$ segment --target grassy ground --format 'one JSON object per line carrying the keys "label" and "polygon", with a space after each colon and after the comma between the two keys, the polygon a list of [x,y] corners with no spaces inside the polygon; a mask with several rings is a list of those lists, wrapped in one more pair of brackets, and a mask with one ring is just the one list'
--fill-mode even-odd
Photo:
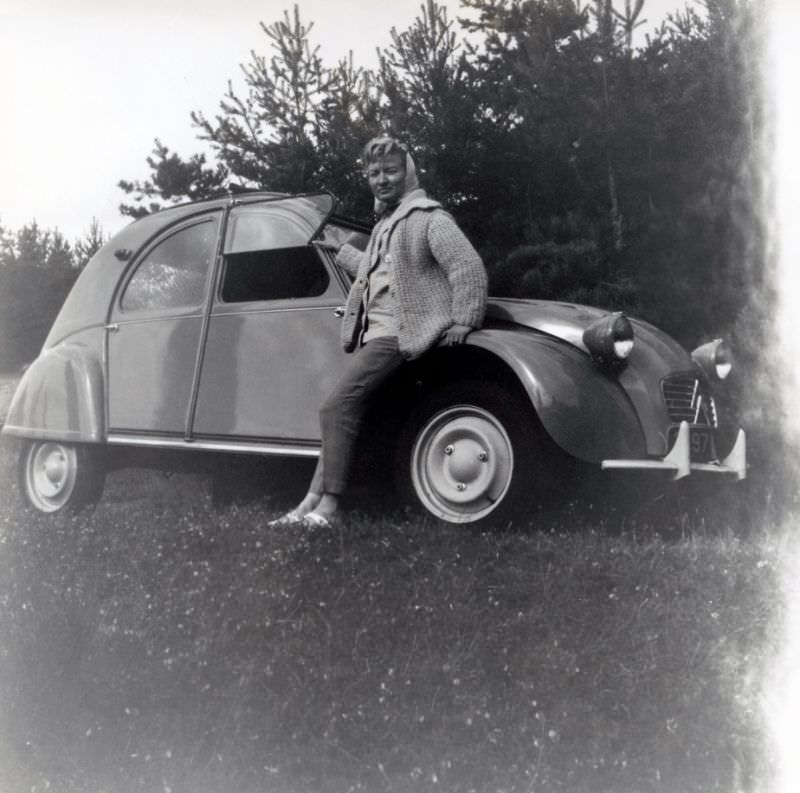
{"label": "grassy ground", "polygon": [[782,539],[767,526],[752,526],[746,533],[679,515],[659,533],[644,523],[598,521],[576,506],[525,527],[482,534],[439,526],[406,514],[352,513],[340,532],[302,536],[269,530],[266,523],[291,495],[214,508],[204,479],[127,470],[112,474],[100,506],[75,517],[42,518],[18,507],[9,493],[12,465],[3,450],[0,518],[0,790],[5,791],[212,793],[299,793],[410,791],[625,793],[757,790],[770,771],[759,710],[763,672],[774,654],[780,613],[777,574]]}

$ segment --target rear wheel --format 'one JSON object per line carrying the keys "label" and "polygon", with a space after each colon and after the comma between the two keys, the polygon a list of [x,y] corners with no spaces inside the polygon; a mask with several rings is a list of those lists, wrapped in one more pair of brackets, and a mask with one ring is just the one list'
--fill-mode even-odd
{"label": "rear wheel", "polygon": [[496,385],[477,381],[466,381],[449,385],[431,394],[420,407],[404,436],[399,455],[399,469],[405,489],[427,512],[447,522],[457,524],[499,524],[521,514],[537,493],[541,468],[542,434],[532,407],[521,398]]}
{"label": "rear wheel", "polygon": [[102,493],[105,475],[98,450],[84,445],[69,444],[57,441],[29,441],[24,444],[19,459],[19,480],[21,490],[30,505],[43,513],[53,513],[66,509],[75,510],[97,501]]}

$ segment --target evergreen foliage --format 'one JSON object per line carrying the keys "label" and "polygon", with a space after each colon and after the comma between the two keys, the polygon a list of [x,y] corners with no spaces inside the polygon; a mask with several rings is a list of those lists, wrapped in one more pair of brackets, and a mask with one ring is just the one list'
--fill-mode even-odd
{"label": "evergreen foliage", "polygon": [[86,234],[71,245],[58,230],[43,229],[34,220],[14,233],[0,226],[0,355],[0,371],[12,370],[31,360],[37,355],[54,319],[80,271],[106,240],[98,221],[93,219]]}
{"label": "evergreen foliage", "polygon": [[[702,8],[674,14],[638,46],[632,35],[647,15],[647,0],[626,1],[622,10],[607,0],[461,0],[471,18],[454,20],[433,0],[427,0],[408,30],[391,30],[391,44],[380,52],[376,70],[356,66],[351,55],[328,67],[313,42],[313,24],[304,22],[297,6],[273,24],[261,24],[269,48],[242,66],[243,92],[231,83],[214,117],[196,111],[190,118],[206,151],[183,158],[156,138],[146,179],[119,182],[127,200],[120,211],[136,218],[162,206],[215,194],[232,182],[292,193],[328,188],[354,216],[368,217],[371,205],[358,160],[363,142],[378,132],[391,132],[407,142],[417,158],[424,186],[450,209],[484,256],[495,294],[580,300],[631,311],[657,324],[689,346],[715,336],[733,336],[734,345],[755,361],[769,301],[761,210],[766,196],[758,155],[765,130],[764,100],[760,90],[761,20],[751,0],[704,0]],[[75,274],[70,265],[84,263],[88,255],[33,225],[12,241],[3,235],[3,269],[35,260],[49,272]]]}
{"label": "evergreen foliage", "polygon": [[247,92],[242,98],[231,85],[214,119],[196,112],[191,119],[217,161],[210,169],[201,154],[184,161],[157,140],[148,181],[119,184],[135,200],[122,211],[134,215],[171,201],[198,198],[233,180],[290,193],[327,187],[351,213],[365,217],[370,207],[357,162],[360,148],[371,135],[384,130],[405,139],[417,156],[425,187],[451,209],[484,256],[496,292],[526,297],[583,298],[639,313],[690,345],[758,321],[761,308],[748,301],[748,290],[764,295],[763,235],[758,215],[763,196],[757,154],[765,123],[759,90],[760,19],[749,0],[704,0],[704,8],[674,14],[640,46],[634,46],[633,32],[643,23],[647,1],[626,2],[622,11],[610,0],[595,0],[587,6],[573,0],[461,0],[471,19],[451,21],[445,8],[428,0],[408,30],[394,30],[374,72],[355,66],[351,58],[326,68],[312,42],[313,25],[304,23],[297,7],[280,21],[263,27],[272,55],[253,54],[242,70]]}

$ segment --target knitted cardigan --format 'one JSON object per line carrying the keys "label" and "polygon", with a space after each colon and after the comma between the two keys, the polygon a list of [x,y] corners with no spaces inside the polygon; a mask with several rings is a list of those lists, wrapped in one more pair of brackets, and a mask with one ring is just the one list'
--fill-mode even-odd
{"label": "knitted cardigan", "polygon": [[387,234],[383,255],[390,266],[390,290],[398,332],[399,351],[407,360],[417,358],[437,342],[445,330],[453,324],[481,328],[486,306],[488,279],[481,259],[449,213],[437,202],[427,198],[423,190],[414,190],[405,197],[394,213],[374,230],[364,252],[348,244],[342,246],[336,258],[337,264],[355,277],[348,298],[342,328],[342,343],[348,353],[356,348],[363,322],[363,299],[369,273],[378,263],[378,237]]}

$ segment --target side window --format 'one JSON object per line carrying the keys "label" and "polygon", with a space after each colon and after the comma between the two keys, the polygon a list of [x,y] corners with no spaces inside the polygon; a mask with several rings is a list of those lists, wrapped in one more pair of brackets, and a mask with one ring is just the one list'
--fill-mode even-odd
{"label": "side window", "polygon": [[128,284],[122,297],[121,306],[124,311],[184,308],[197,306],[202,302],[208,274],[215,256],[216,231],[217,223],[211,219],[179,230],[156,245],[139,264]]}
{"label": "side window", "polygon": [[226,254],[221,296],[223,302],[265,301],[315,297],[324,294],[329,284],[329,275],[315,248],[306,244],[301,247],[294,247]]}

